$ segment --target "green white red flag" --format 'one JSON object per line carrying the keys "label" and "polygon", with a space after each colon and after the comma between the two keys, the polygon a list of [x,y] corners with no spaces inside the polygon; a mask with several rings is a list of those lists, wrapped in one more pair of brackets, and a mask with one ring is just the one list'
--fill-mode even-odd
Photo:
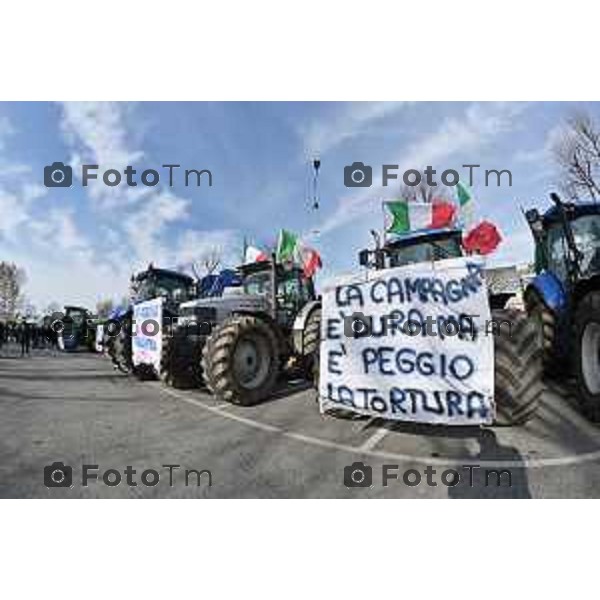
{"label": "green white red flag", "polygon": [[279,234],[276,251],[276,261],[281,264],[298,264],[302,266],[304,276],[308,278],[313,276],[318,268],[322,268],[322,261],[318,251],[304,243],[295,233],[282,229]]}
{"label": "green white red flag", "polygon": [[453,203],[442,200],[435,200],[430,203],[408,202],[404,200],[384,202],[389,218],[385,228],[387,233],[402,235],[412,231],[431,229],[438,229],[453,226],[456,214],[456,208]]}

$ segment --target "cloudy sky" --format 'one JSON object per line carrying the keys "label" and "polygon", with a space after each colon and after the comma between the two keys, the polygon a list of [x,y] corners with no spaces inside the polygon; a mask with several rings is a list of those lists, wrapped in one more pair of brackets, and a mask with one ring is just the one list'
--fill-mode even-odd
{"label": "cloudy sky", "polygon": [[[0,103],[0,259],[18,262],[27,272],[26,296],[41,309],[51,301],[87,304],[91,309],[100,298],[124,296],[130,274],[151,261],[160,266],[173,267],[198,261],[207,250],[218,246],[227,265],[239,264],[244,237],[258,245],[272,244],[281,226],[307,235],[321,252],[325,265],[321,280],[354,268],[358,250],[370,243],[369,229],[382,226],[381,199],[395,197],[398,187],[379,187],[381,163],[399,164],[401,168],[454,168],[466,176],[462,163],[479,163],[482,169],[511,169],[513,184],[485,187],[482,174],[473,182],[478,216],[498,223],[506,240],[492,261],[499,264],[528,261],[532,253],[528,233],[518,206],[544,205],[557,180],[549,148],[565,118],[581,107],[600,119],[600,105],[553,103],[149,103]],[[100,164],[100,171],[132,165],[139,174],[145,168],[159,168],[162,182],[155,187],[107,187],[97,181],[84,188],[78,178],[84,163]],[[343,182],[343,166],[358,160],[374,166],[374,187],[367,189],[347,189]],[[211,169],[214,186],[186,187],[179,174],[170,188],[165,163],[180,164],[183,169]],[[75,167],[72,188],[46,188],[43,184],[44,166],[60,160]],[[317,154],[322,162],[320,181],[321,208],[313,211],[310,200],[310,159]]]}

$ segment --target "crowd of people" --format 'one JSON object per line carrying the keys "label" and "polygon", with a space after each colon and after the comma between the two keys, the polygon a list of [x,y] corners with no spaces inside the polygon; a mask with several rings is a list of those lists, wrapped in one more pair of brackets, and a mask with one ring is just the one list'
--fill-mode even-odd
{"label": "crowd of people", "polygon": [[32,349],[58,349],[58,335],[52,328],[49,323],[37,324],[29,322],[25,319],[10,321],[0,321],[0,351],[7,348],[10,344],[16,344],[20,351],[21,356],[29,356]]}

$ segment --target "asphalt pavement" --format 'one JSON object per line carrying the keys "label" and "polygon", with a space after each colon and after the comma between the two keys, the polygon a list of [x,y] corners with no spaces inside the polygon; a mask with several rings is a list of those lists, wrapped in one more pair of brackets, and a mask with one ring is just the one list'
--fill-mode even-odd
{"label": "asphalt pavement", "polygon": [[153,381],[143,381],[115,372],[107,359],[99,355],[38,350],[22,359],[14,346],[0,351],[0,498],[355,498],[378,497],[403,498],[553,498],[600,497],[600,429],[582,417],[567,382],[552,383],[537,417],[525,426],[510,428],[444,427],[384,422],[378,419],[354,418],[347,414],[320,415],[313,390],[301,381],[285,381],[272,399],[252,408],[222,404],[201,390],[175,390]]}

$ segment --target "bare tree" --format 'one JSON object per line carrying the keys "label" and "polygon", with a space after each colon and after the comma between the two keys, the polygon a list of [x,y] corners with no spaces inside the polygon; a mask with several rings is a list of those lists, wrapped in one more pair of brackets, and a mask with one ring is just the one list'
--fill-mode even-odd
{"label": "bare tree", "polygon": [[568,119],[565,130],[555,143],[552,149],[555,159],[559,166],[561,179],[560,186],[564,194],[575,201],[582,196],[589,196],[596,202],[600,195],[600,132],[590,116],[583,112],[578,112]]}
{"label": "bare tree", "polygon": [[400,187],[399,193],[400,197],[410,202],[432,203],[433,199],[452,200],[452,195],[448,188],[439,182],[439,178],[435,180],[438,182],[436,186],[429,185],[425,175],[421,172],[421,179],[419,184],[414,186],[410,186],[403,183]]}
{"label": "bare tree", "polygon": [[[202,272],[207,275],[210,275],[216,271],[220,265],[222,260],[222,254],[221,249],[217,247],[214,247],[207,250],[200,256],[199,261]],[[198,271],[195,264],[191,266],[197,278],[198,276]]]}
{"label": "bare tree", "polygon": [[99,318],[108,318],[109,315],[114,308],[114,303],[112,299],[105,299],[97,302],[96,307],[96,312]]}
{"label": "bare tree", "polygon": [[62,312],[63,309],[59,303],[55,301],[49,303],[45,309],[45,314],[50,315],[54,314],[52,313]]}
{"label": "bare tree", "polygon": [[9,319],[13,319],[16,315],[18,308],[23,303],[22,291],[22,287],[26,279],[24,270],[12,263],[2,261],[0,264],[0,318]]}

